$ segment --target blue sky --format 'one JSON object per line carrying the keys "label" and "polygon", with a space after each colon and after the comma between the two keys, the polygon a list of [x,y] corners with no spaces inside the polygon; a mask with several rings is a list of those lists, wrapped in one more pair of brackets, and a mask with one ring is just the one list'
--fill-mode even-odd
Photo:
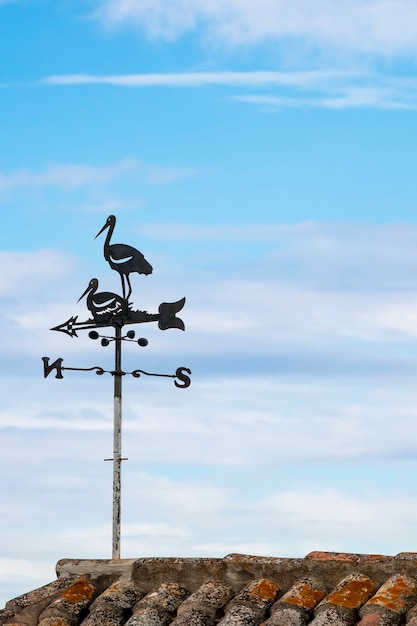
{"label": "blue sky", "polygon": [[0,228],[2,353],[0,385],[1,475],[0,603],[53,579],[55,562],[61,558],[109,558],[111,554],[111,466],[101,460],[112,455],[112,383],[110,378],[67,372],[63,380],[43,379],[41,356],[63,357],[66,367],[112,366],[112,353],[82,334],[75,339],[48,330],[73,315],[88,316],[85,301],[76,302],[94,276],[103,290],[120,291],[120,280],[103,259],[103,237],[93,240],[110,213],[118,216],[114,239],[138,247],[155,268],[152,276],[132,276],[135,306],[155,313],[160,302],[188,298],[182,315],[187,329],[162,331],[150,323],[136,330],[150,341],[147,348],[125,345],[124,367],[171,374],[179,365],[193,369],[191,388],[178,391],[169,379],[124,379],[123,481],[122,556],[221,556],[233,552],[298,557],[314,549],[391,554],[415,550],[417,483],[417,251],[415,151],[417,143],[417,7],[412,0],[291,0],[168,0],[0,0],[1,109],[0,198],[2,223]]}

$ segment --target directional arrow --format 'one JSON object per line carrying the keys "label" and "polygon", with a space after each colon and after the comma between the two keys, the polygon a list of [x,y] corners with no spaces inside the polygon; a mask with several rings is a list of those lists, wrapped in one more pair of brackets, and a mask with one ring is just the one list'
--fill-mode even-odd
{"label": "directional arrow", "polygon": [[118,320],[124,325],[157,321],[160,329],[165,330],[172,328],[177,328],[185,331],[184,321],[175,315],[185,306],[185,297],[173,303],[164,302],[159,305],[157,314],[151,314],[146,311],[142,311],[138,310],[134,311],[129,308],[126,314],[120,315],[116,314],[106,322],[100,323],[92,319],[84,321],[77,321],[79,316],[73,316],[63,323],[50,329],[57,331],[62,332],[72,337],[77,337],[77,331],[84,330],[89,330],[102,327],[111,326]]}

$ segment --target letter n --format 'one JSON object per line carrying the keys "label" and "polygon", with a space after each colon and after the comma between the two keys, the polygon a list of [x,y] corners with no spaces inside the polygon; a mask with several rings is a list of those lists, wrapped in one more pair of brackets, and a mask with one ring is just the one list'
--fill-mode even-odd
{"label": "letter n", "polygon": [[48,378],[47,377],[51,372],[51,371],[55,369],[56,373],[55,377],[59,379],[63,379],[62,370],[62,365],[63,359],[61,358],[56,359],[52,364],[49,364],[49,357],[42,357],[42,360],[44,364],[44,378]]}

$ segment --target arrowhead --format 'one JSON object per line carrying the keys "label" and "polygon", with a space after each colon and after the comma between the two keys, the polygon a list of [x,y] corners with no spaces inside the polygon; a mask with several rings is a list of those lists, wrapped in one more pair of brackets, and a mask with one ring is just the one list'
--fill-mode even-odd
{"label": "arrowhead", "polygon": [[57,326],[50,329],[51,330],[62,332],[69,335],[71,337],[76,337],[78,336],[76,331],[74,327],[78,318],[78,316],[73,316],[70,318],[65,322],[60,325]]}

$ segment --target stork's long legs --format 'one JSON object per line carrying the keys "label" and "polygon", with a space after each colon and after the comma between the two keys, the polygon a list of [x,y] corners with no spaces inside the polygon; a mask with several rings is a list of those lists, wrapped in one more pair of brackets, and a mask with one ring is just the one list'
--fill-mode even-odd
{"label": "stork's long legs", "polygon": [[[132,288],[129,276],[128,274],[120,274],[122,286],[122,290],[123,298],[127,300],[130,296],[132,292]],[[126,296],[126,287],[125,281],[127,282],[128,288],[128,292]]]}
{"label": "stork's long legs", "polygon": [[129,287],[128,295],[127,293],[126,299],[130,299],[129,298],[132,292],[132,288],[129,276],[130,275],[126,274],[125,277]]}
{"label": "stork's long legs", "polygon": [[120,274],[121,281],[122,285],[122,294],[124,299],[126,299],[125,294],[125,278],[124,274]]}

